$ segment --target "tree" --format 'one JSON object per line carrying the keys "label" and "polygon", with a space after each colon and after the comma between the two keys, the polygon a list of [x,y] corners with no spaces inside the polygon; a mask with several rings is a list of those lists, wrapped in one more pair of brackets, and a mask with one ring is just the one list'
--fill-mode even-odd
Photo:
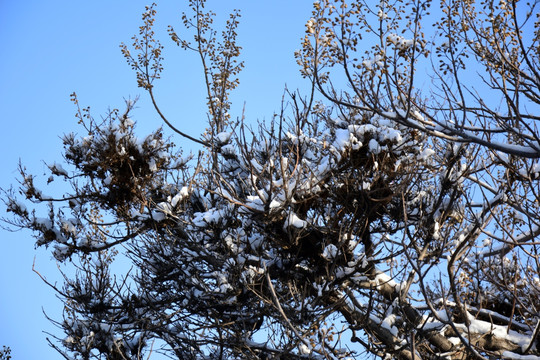
{"label": "tree", "polygon": [[[14,216],[10,225],[34,231],[38,246],[49,246],[58,262],[75,266],[74,276],[65,273],[63,287],[51,284],[65,304],[64,320],[55,320],[64,333],[53,346],[67,359],[140,359],[159,351],[177,359],[365,358],[366,352],[383,359],[540,358],[539,173],[540,144],[538,131],[540,32],[535,3],[443,1],[436,6],[429,2],[316,1],[297,59],[302,73],[313,85],[307,96],[292,91],[274,121],[251,127],[229,116],[229,94],[238,85],[240,47],[235,43],[239,13],[232,13],[220,37],[211,26],[214,14],[205,11],[203,0],[191,0],[192,15],[183,15],[184,26],[196,34],[192,43],[170,27],[170,38],[179,46],[200,55],[208,96],[208,129],[200,138],[185,134],[160,111],[153,90],[161,72],[162,46],[152,33],[156,6],[148,7],[132,46],[122,45],[123,54],[136,73],[139,86],[148,92],[157,112],[172,131],[204,147],[197,157],[181,155],[160,129],[138,140],[130,114],[133,102],[97,121],[72,95],[86,136],[64,135],[65,163],[50,164],[51,181],[63,180],[71,190],[57,197],[46,196],[36,185],[35,178],[22,166],[19,192],[8,190],[5,202]],[[130,261],[131,267],[123,275],[114,271],[115,261]],[[30,211],[19,196],[36,205]],[[424,33],[422,29],[433,23],[435,30]]]}
{"label": "tree", "polygon": [[5,360],[9,360],[12,358],[10,354],[11,354],[11,350],[9,347],[3,346],[2,350],[0,350],[0,359]]}

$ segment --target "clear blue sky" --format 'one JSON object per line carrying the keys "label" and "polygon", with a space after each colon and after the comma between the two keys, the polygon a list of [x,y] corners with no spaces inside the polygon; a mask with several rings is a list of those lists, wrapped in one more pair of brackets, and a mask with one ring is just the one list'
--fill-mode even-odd
{"label": "clear blue sky", "polygon": [[[74,117],[75,110],[69,99],[69,93],[76,91],[83,106],[91,106],[95,118],[109,108],[122,107],[124,98],[140,96],[139,109],[133,114],[141,135],[162,124],[150,107],[146,96],[136,86],[135,76],[123,58],[118,47],[121,41],[128,43],[140,24],[140,14],[149,3],[137,0],[121,1],[0,0],[0,41],[2,48],[0,59],[0,119],[2,127],[0,146],[0,187],[6,189],[15,183],[19,158],[30,172],[40,176],[45,172],[44,162],[61,161],[61,134],[79,130]],[[247,120],[254,123],[257,119],[271,119],[273,112],[278,111],[285,84],[291,89],[306,87],[307,83],[300,78],[293,54],[299,48],[305,22],[311,16],[311,1],[276,0],[272,1],[237,0],[209,0],[208,7],[218,13],[217,25],[223,23],[232,8],[242,9],[239,39],[246,67],[240,76],[241,86],[233,95],[232,116],[240,116],[245,101]],[[33,240],[28,232],[11,233],[0,229],[0,345],[11,346],[13,359],[61,359],[60,355],[47,346],[44,330],[63,336],[44,317],[42,310],[59,320],[62,304],[31,269],[35,257],[37,270],[52,280],[58,278],[56,264],[47,250],[34,250]],[[183,33],[180,17],[182,11],[187,9],[187,1],[160,1],[157,7],[157,31],[165,48],[165,71],[155,90],[163,110],[176,126],[197,137],[205,127],[205,96],[198,57],[175,47],[167,38],[165,28],[170,24]],[[178,139],[176,143],[188,150],[193,146]]]}

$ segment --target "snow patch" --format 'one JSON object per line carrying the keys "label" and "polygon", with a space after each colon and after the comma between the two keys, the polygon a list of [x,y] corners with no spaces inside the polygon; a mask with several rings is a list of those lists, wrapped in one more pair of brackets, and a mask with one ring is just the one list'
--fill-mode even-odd
{"label": "snow patch", "polygon": [[322,254],[322,257],[330,261],[336,258],[338,254],[338,249],[334,244],[330,244],[326,246]]}
{"label": "snow patch", "polygon": [[435,152],[434,150],[427,148],[429,149],[424,149],[421,153],[417,155],[417,160],[421,161],[425,161],[426,160],[434,154],[435,154]]}
{"label": "snow patch", "polygon": [[308,223],[304,220],[300,219],[294,212],[290,212],[287,217],[284,224],[284,229],[286,229],[290,226],[297,228],[304,228],[306,227]]}

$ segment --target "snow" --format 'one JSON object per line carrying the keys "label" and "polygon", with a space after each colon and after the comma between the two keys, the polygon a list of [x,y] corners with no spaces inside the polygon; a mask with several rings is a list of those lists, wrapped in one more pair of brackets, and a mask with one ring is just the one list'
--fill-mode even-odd
{"label": "snow", "polygon": [[356,272],[356,268],[354,267],[341,267],[336,270],[336,277],[339,278],[343,278],[348,276]]}
{"label": "snow", "polygon": [[[525,335],[513,330],[509,330],[507,326],[498,325],[490,322],[479,320],[472,316],[468,315],[470,321],[470,325],[468,329],[471,333],[486,334],[492,334],[498,338],[507,340],[521,347],[522,350],[524,350],[530,345],[531,335]],[[467,327],[463,324],[455,324],[457,328],[467,331]]]}
{"label": "snow", "polygon": [[496,151],[497,157],[503,162],[508,164],[509,162],[509,156],[506,154],[500,151]]}
{"label": "snow", "polygon": [[311,353],[311,351],[307,345],[303,343],[302,342],[299,346],[299,350],[301,354],[306,354],[306,355]]}
{"label": "snow", "polygon": [[162,221],[169,215],[173,215],[172,207],[170,203],[166,202],[162,202],[158,204],[157,203],[156,209],[152,211],[152,218],[156,221]]}
{"label": "snow", "polygon": [[393,119],[397,118],[397,114],[398,113],[389,111],[386,111],[382,112],[382,115],[387,118],[389,119]]}
{"label": "snow", "polygon": [[281,207],[283,203],[279,201],[276,199],[272,199],[272,200],[269,206],[270,209],[273,210]]}
{"label": "snow", "polygon": [[378,155],[381,151],[381,148],[379,144],[375,139],[371,139],[368,145],[369,149],[370,152],[376,155],[377,153]]}
{"label": "snow", "polygon": [[[527,158],[535,158],[539,156],[540,152],[540,143],[535,143],[534,146],[527,146],[491,141],[489,143],[490,148],[497,150],[503,153],[516,155],[521,156]],[[469,131],[462,131],[461,133],[465,139],[481,144],[485,144],[485,140],[480,137]]]}
{"label": "snow", "polygon": [[530,355],[522,355],[516,354],[512,352],[508,351],[505,351],[501,354],[503,358],[509,359],[528,360],[540,360],[540,356]]}
{"label": "snow", "polygon": [[149,168],[151,172],[156,172],[158,170],[156,162],[154,158],[151,158],[148,162]]}
{"label": "snow", "polygon": [[345,149],[348,145],[350,140],[350,134],[348,129],[337,129],[336,132],[334,144],[333,144],[336,148],[337,149],[341,151]]}
{"label": "snow", "polygon": [[233,145],[229,144],[224,146],[221,148],[221,153],[225,156],[234,156],[235,154],[235,149]]}
{"label": "snow", "polygon": [[422,330],[428,331],[434,329],[441,329],[442,332],[442,328],[446,326],[441,322],[434,320],[432,321],[430,321],[424,324],[419,325],[419,328],[424,329]]}
{"label": "snow", "polygon": [[[386,119],[378,117],[374,117],[373,122],[379,126],[368,124],[359,125],[355,124],[348,125],[347,129],[341,128],[335,129],[335,134],[332,146],[339,152],[343,152],[346,148],[350,148],[354,150],[358,150],[363,146],[363,142],[369,138],[368,149],[372,154],[378,154],[387,149],[386,145],[380,145],[390,143],[395,145],[402,143],[402,136],[400,131],[392,127],[390,121]],[[324,162],[324,166],[320,166],[322,171],[326,171],[330,164]]]}
{"label": "snow", "polygon": [[435,154],[435,151],[431,149],[427,148],[428,149],[424,149],[421,153],[417,155],[417,159],[420,161],[424,161],[426,160],[434,154]]}
{"label": "snow", "polygon": [[392,325],[395,323],[396,319],[396,315],[395,314],[391,314],[385,318],[381,323],[381,327],[385,328],[386,329],[395,337],[397,337],[398,333],[398,329],[394,326]]}
{"label": "snow", "polygon": [[422,122],[426,121],[425,120],[424,118],[418,110],[414,109],[415,110],[411,111],[411,115],[412,115],[418,120]]}
{"label": "snow", "polygon": [[334,244],[330,244],[325,247],[325,248],[322,255],[323,257],[324,258],[330,261],[331,260],[335,259],[338,254],[338,249]]}
{"label": "snow", "polygon": [[61,261],[65,260],[69,255],[70,254],[70,250],[68,246],[60,244],[54,246],[53,255],[53,256],[56,260]]}
{"label": "snow", "polygon": [[401,143],[402,139],[402,137],[401,132],[395,129],[391,128],[384,128],[379,134],[379,139],[381,142],[388,141],[395,143]]}
{"label": "snow", "polygon": [[232,133],[230,132],[221,132],[216,135],[216,136],[219,145],[227,145],[232,135]]}
{"label": "snow", "polygon": [[57,175],[61,175],[66,177],[68,176],[68,172],[62,167],[62,165],[56,162],[55,161],[52,165],[48,165],[49,169],[51,170],[53,174]]}
{"label": "snow", "polygon": [[28,211],[26,205],[22,202],[18,200],[14,200],[10,202],[8,206],[9,206],[10,211],[19,212],[24,214],[28,214]]}
{"label": "snow", "polygon": [[381,67],[384,65],[383,61],[383,57],[379,55],[377,55],[372,59],[368,59],[364,60],[362,64],[369,70],[372,70],[374,65]]}
{"label": "snow", "polygon": [[51,229],[52,229],[52,223],[50,219],[48,218],[36,217],[34,220],[35,224],[39,226],[41,228],[46,230]]}
{"label": "snow", "polygon": [[167,215],[162,212],[158,211],[153,211],[152,213],[152,217],[155,221],[159,222],[165,220]]}
{"label": "snow", "polygon": [[387,40],[396,46],[396,48],[400,49],[401,50],[407,49],[413,46],[414,44],[414,40],[410,39],[406,39],[398,34],[392,33],[387,36]]}
{"label": "snow", "polygon": [[264,211],[264,203],[262,199],[258,196],[247,196],[247,199],[246,204],[248,207],[258,211]]}
{"label": "snow", "polygon": [[376,282],[377,287],[379,287],[382,285],[387,284],[393,288],[397,290],[399,290],[399,284],[394,281],[391,277],[386,274],[382,272],[379,272],[374,279],[375,284]]}
{"label": "snow", "polygon": [[215,224],[219,222],[223,216],[222,211],[221,211],[217,209],[211,209],[205,212],[200,212],[194,213],[194,217],[192,221],[194,225],[200,227],[204,228],[209,224]]}
{"label": "snow", "polygon": [[131,209],[129,213],[129,216],[133,219],[139,220],[143,220],[148,219],[149,215],[147,214],[143,214],[138,211],[139,210]]}
{"label": "snow", "polygon": [[540,164],[536,163],[532,165],[532,167],[527,168],[523,168],[519,170],[519,174],[524,177],[529,178],[529,177],[533,178],[533,179],[537,177],[537,175],[540,171]]}
{"label": "snow", "polygon": [[259,234],[254,234],[248,238],[248,241],[252,249],[259,249],[264,243],[265,238]]}
{"label": "snow", "polygon": [[284,226],[283,224],[284,229],[286,229],[290,226],[297,228],[304,228],[309,224],[305,221],[299,218],[294,212],[290,212],[285,221]]}
{"label": "snow", "polygon": [[171,205],[174,207],[176,207],[179,202],[180,202],[188,196],[189,196],[189,188],[185,186],[181,188],[181,189],[171,200]]}
{"label": "snow", "polygon": [[105,186],[109,186],[110,185],[112,181],[112,177],[110,173],[103,181],[103,183]]}
{"label": "snow", "polygon": [[119,155],[122,156],[126,155],[127,153],[124,146],[122,145],[121,144],[120,149],[118,152]]}

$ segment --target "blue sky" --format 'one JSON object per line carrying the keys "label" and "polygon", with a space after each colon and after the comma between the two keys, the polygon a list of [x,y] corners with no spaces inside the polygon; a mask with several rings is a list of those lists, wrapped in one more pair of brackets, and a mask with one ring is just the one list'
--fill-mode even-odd
{"label": "blue sky", "polygon": [[[141,23],[140,16],[148,2],[136,0],[122,1],[0,0],[0,40],[3,49],[0,58],[0,119],[2,126],[0,146],[0,187],[5,189],[15,184],[19,158],[32,174],[42,176],[46,169],[45,163],[61,160],[61,134],[79,130],[74,117],[75,109],[69,100],[69,93],[77,92],[81,105],[91,107],[93,115],[98,118],[109,108],[123,108],[123,99],[140,95],[139,107],[132,115],[138,123],[138,132],[143,135],[162,124],[150,106],[146,94],[136,87],[135,76],[120,53],[119,46],[121,42],[129,43]],[[270,118],[279,108],[285,85],[290,89],[304,88],[308,85],[300,76],[292,53],[299,48],[305,24],[311,13],[311,1],[208,0],[208,7],[218,14],[216,25],[223,24],[232,8],[243,10],[238,38],[246,66],[240,75],[241,85],[233,94],[232,117],[240,116],[245,103],[247,122]],[[31,269],[34,260],[38,271],[52,281],[58,280],[58,270],[49,252],[43,249],[35,250],[30,233],[0,231],[0,333],[0,345],[11,346],[14,359],[60,359],[60,355],[46,345],[44,330],[61,335],[44,317],[42,310],[58,320],[63,305]],[[197,56],[175,47],[165,34],[166,25],[172,24],[179,33],[185,33],[180,20],[181,12],[187,10],[187,1],[160,1],[157,7],[156,31],[165,48],[165,71],[155,90],[163,111],[177,127],[197,137],[206,126],[204,85]],[[176,142],[187,151],[195,147],[177,138]]]}

